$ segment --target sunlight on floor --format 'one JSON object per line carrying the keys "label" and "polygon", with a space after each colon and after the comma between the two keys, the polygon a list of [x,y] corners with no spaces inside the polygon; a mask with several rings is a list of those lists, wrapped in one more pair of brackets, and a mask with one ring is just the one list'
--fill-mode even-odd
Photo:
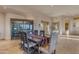
{"label": "sunlight on floor", "polygon": [[4,53],[5,55],[5,53],[8,54],[6,53],[10,54],[8,53],[15,54],[22,53],[24,52],[21,50],[19,45],[20,41],[18,40],[3,40],[1,41],[0,42],[0,54]]}

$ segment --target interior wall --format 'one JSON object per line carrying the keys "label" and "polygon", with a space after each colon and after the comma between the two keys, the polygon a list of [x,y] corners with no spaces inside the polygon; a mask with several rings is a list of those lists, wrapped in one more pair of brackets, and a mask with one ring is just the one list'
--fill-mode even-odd
{"label": "interior wall", "polygon": [[5,31],[4,28],[5,30],[5,25],[4,14],[2,13],[0,13],[0,39],[4,39],[4,35]]}
{"label": "interior wall", "polygon": [[41,29],[39,25],[41,23],[41,19],[42,20],[46,21],[51,22],[50,20],[51,18],[38,15],[39,16],[35,16],[35,14],[33,17],[35,18],[30,18],[33,16],[30,17],[30,15],[28,16],[24,16],[13,13],[6,13],[4,14],[0,13],[0,39],[4,39],[9,40],[11,39],[11,34],[10,21],[11,18],[22,19],[34,20],[34,30],[36,30],[40,31]]}
{"label": "interior wall", "polygon": [[73,29],[73,30],[71,34],[79,35],[79,19],[75,20],[73,20],[73,25],[72,23]]}
{"label": "interior wall", "polygon": [[69,33],[70,35],[73,31],[74,30],[73,26],[74,20],[73,22],[73,17],[69,16],[61,16],[53,18],[53,22],[59,22],[59,34],[62,34],[60,35],[65,34],[66,34],[65,27],[65,22],[68,21],[69,23]]}
{"label": "interior wall", "polygon": [[59,34],[62,34],[64,31],[63,25],[64,27],[63,23],[64,24],[62,19],[64,18],[61,17],[54,17],[52,23],[51,27],[53,24],[54,23],[58,23],[59,30],[58,28],[59,32]]}
{"label": "interior wall", "polygon": [[20,19],[26,19],[22,16],[11,13],[7,13],[5,16],[5,39],[11,39],[11,31],[10,20],[11,18]]}

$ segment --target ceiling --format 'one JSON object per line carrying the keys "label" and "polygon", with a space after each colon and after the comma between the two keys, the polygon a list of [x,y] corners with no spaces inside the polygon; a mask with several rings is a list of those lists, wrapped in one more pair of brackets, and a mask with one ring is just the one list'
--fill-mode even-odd
{"label": "ceiling", "polygon": [[43,5],[39,6],[28,6],[28,7],[38,11],[39,12],[40,12],[52,17],[54,16],[67,15],[68,16],[79,15],[79,5],[55,5],[51,6],[53,5],[49,5],[43,6],[45,5],[41,6]]}
{"label": "ceiling", "polygon": [[[61,16],[61,15],[66,15],[67,16],[79,15],[79,5],[7,5],[6,7],[3,6],[3,7],[2,6],[0,6],[0,10],[1,12],[4,12],[4,9],[6,11],[7,10],[7,12],[11,11],[11,12],[14,11],[15,8],[15,12],[17,12],[17,11],[20,12],[21,11],[23,12],[24,11],[24,12],[37,12],[37,13],[40,13],[51,17],[54,17],[54,16]],[[5,8],[7,7],[8,9]],[[13,8],[12,10],[11,8]],[[4,7],[4,8],[3,7]],[[3,8],[3,9],[2,8]],[[19,11],[18,10],[19,10]]]}

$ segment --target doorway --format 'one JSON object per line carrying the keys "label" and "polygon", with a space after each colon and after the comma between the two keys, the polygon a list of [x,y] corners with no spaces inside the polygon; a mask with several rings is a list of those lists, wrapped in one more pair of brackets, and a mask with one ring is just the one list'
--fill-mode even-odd
{"label": "doorway", "polygon": [[59,31],[59,22],[56,22],[52,23],[52,29],[51,27],[52,31],[54,30],[55,31]]}
{"label": "doorway", "polygon": [[41,21],[41,31],[42,29],[45,33],[45,35],[50,35],[50,27],[49,22],[45,21]]}
{"label": "doorway", "polygon": [[65,22],[65,31],[66,35],[69,35],[69,22]]}

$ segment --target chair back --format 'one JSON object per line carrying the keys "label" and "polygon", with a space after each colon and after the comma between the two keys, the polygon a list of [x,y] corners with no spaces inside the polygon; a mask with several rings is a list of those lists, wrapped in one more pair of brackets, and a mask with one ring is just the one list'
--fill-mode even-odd
{"label": "chair back", "polygon": [[45,31],[41,30],[40,32],[40,36],[43,36],[44,38],[45,34]]}
{"label": "chair back", "polygon": [[21,38],[21,41],[26,42],[27,42],[28,38],[27,40],[27,33],[25,32],[20,32],[21,36],[20,34]]}

